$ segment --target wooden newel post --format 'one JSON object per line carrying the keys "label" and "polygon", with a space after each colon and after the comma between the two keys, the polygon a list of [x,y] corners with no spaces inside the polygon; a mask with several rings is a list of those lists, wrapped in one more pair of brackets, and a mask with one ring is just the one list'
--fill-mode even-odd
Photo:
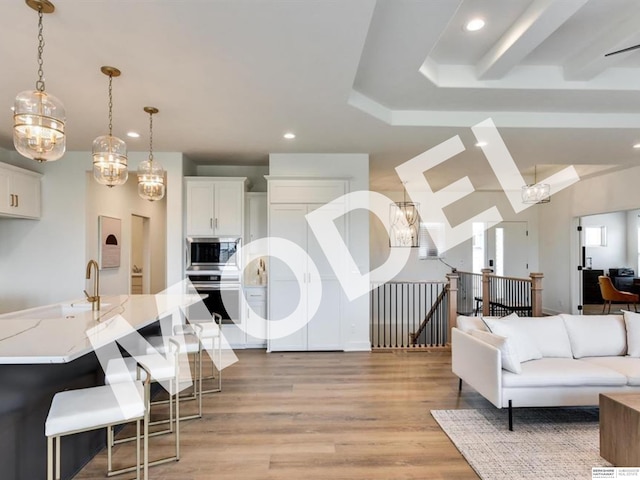
{"label": "wooden newel post", "polygon": [[542,273],[530,273],[531,283],[531,295],[532,317],[542,317],[542,280],[544,276]]}
{"label": "wooden newel post", "polygon": [[457,326],[457,304],[458,286],[459,276],[455,273],[450,273],[446,275],[448,282],[448,294],[449,298],[448,305],[448,310],[449,330],[452,328]]}
{"label": "wooden newel post", "polygon": [[490,315],[490,275],[492,274],[493,270],[489,268],[484,268],[481,270],[482,274],[482,315],[486,316]]}

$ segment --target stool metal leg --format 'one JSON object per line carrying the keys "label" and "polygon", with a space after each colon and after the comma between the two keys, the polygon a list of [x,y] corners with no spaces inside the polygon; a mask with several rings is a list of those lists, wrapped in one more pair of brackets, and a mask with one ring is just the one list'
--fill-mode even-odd
{"label": "stool metal leg", "polygon": [[55,439],[55,473],[56,471],[55,478],[56,480],[60,480],[61,478],[61,467],[60,462],[61,454],[60,456],[61,442],[61,436],[56,436]]}
{"label": "stool metal leg", "polygon": [[47,437],[47,480],[53,480],[53,437]]}

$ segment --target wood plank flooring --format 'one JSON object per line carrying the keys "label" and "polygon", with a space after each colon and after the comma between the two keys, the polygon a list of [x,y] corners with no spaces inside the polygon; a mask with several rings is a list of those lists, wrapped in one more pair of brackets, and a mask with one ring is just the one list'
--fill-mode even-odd
{"label": "wood plank flooring", "polygon": [[[480,408],[491,406],[468,386],[458,395],[456,378],[451,372],[449,353],[392,351],[368,353],[267,353],[257,350],[236,351],[240,361],[223,371],[223,392],[204,396],[204,418],[181,423],[182,457],[180,461],[150,468],[150,478],[156,480],[223,480],[276,479],[281,480],[474,479],[478,478],[430,415],[430,409]],[[79,480],[106,478],[106,450],[91,461],[75,478]],[[151,439],[151,456],[169,454],[171,438],[166,435]],[[115,461],[132,462],[132,444],[116,446]],[[196,402],[182,402],[184,414],[194,410]]]}

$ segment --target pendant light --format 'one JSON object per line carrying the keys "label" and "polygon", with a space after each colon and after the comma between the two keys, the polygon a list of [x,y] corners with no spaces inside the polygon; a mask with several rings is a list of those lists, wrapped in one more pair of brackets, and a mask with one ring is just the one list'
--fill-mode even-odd
{"label": "pendant light", "polygon": [[45,85],[43,67],[43,51],[44,47],[43,24],[43,14],[52,13],[55,9],[54,5],[47,0],[26,0],[27,5],[38,12],[38,79],[36,83],[36,90],[23,91],[17,95],[14,105],[14,126],[13,133],[14,145],[18,153],[26,157],[41,162],[58,160],[64,155],[66,139],[64,133],[65,123],[65,113],[64,106],[56,97],[45,92]]}
{"label": "pendant light", "polygon": [[545,183],[537,183],[537,164],[534,168],[534,183],[526,185],[522,187],[522,201],[526,204],[541,204],[550,202],[550,185]]}
{"label": "pendant light", "polygon": [[103,66],[100,71],[109,77],[109,83],[108,90],[109,102],[108,106],[109,112],[109,134],[97,137],[93,142],[92,152],[93,160],[93,174],[96,181],[101,184],[111,187],[124,184],[127,180],[128,176],[127,163],[127,148],[124,141],[112,135],[112,110],[113,106],[112,83],[113,77],[117,77],[121,75],[120,70],[114,67],[108,66]]}
{"label": "pendant light", "polygon": [[154,107],[144,107],[144,111],[149,114],[150,135],[149,154],[149,158],[141,163],[138,169],[138,192],[141,198],[151,201],[161,200],[165,194],[165,173],[161,165],[154,161],[153,156],[153,122],[152,118],[154,114],[158,113],[158,109]]}
{"label": "pendant light", "polygon": [[406,202],[406,189],[403,182],[403,202],[395,202],[390,205],[390,222],[391,226],[390,239],[390,246],[395,247],[417,247],[419,244],[419,239],[417,222],[419,217],[418,213],[419,203]]}

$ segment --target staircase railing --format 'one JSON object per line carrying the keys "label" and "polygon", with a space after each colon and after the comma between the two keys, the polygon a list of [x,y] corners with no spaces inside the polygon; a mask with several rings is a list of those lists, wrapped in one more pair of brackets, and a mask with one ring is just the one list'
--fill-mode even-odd
{"label": "staircase railing", "polygon": [[392,282],[373,284],[370,296],[370,336],[373,349],[393,348],[446,347],[449,341],[451,328],[455,326],[457,315],[493,315],[502,316],[513,312],[525,316],[542,316],[542,273],[531,273],[529,278],[500,277],[492,274],[490,269],[484,269],[482,274],[467,272],[453,272],[447,275],[447,282]]}
{"label": "staircase railing", "polygon": [[[370,295],[370,307],[371,317],[370,328],[372,348],[376,349],[389,348],[401,348],[434,347],[446,345],[449,336],[447,291],[445,282],[388,282],[374,285]],[[429,317],[428,325],[423,321]]]}
{"label": "staircase railing", "polygon": [[457,314],[466,315],[484,315],[501,316],[514,313],[525,316],[542,316],[542,283],[543,275],[539,273],[531,273],[529,278],[506,277],[494,275],[490,269],[483,269],[481,274],[466,272],[456,272],[459,278],[459,292],[456,300]]}

